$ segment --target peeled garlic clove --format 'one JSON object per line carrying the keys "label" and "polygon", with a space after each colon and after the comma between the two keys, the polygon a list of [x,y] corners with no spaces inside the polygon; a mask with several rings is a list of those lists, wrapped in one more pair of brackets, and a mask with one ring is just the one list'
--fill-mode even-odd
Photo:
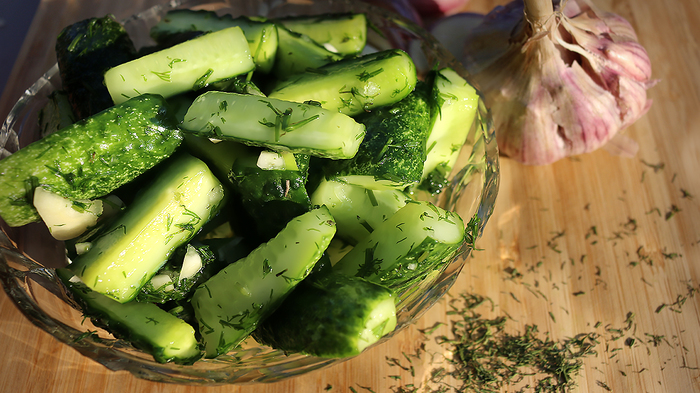
{"label": "peeled garlic clove", "polygon": [[[633,123],[649,109],[651,102],[646,96],[646,90],[656,82],[651,79],[651,64],[645,50],[636,40],[636,35],[628,22],[614,14],[598,12],[587,0],[567,0],[563,11],[556,2],[552,17],[538,19],[544,23],[533,29],[525,16],[523,2],[515,1],[503,7],[498,7],[485,17],[481,25],[473,29],[466,42],[463,62],[482,92],[493,117],[499,148],[503,154],[525,164],[539,165],[548,164],[569,156],[590,152],[604,146],[621,130]],[[631,143],[626,142],[613,150],[628,154],[636,150]]]}

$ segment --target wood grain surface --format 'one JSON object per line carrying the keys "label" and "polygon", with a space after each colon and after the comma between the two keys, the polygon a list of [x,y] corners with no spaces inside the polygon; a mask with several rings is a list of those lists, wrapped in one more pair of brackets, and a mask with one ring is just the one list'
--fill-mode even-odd
{"label": "wood grain surface", "polygon": [[[475,252],[450,293],[454,299],[465,293],[486,296],[494,303],[477,309],[484,317],[509,316],[505,330],[514,335],[522,334],[528,325],[537,325],[540,335],[557,341],[592,332],[597,337],[596,354],[585,357],[574,392],[700,392],[700,296],[694,296],[700,285],[700,52],[700,2],[693,0],[666,2],[647,0],[596,0],[598,7],[620,14],[633,24],[652,61],[654,77],[661,81],[648,92],[654,102],[649,112],[625,132],[641,146],[634,158],[615,157],[604,150],[541,167],[526,167],[504,158],[501,162],[501,187],[494,214]],[[409,391],[413,387],[430,387],[430,373],[438,366],[436,356],[413,356],[421,345],[448,357],[451,353],[434,341],[434,335],[449,334],[449,298],[443,299],[417,322],[388,342],[346,362],[278,383],[212,387],[178,386],[140,380],[124,372],[112,372],[78,354],[26,320],[3,292],[0,296],[0,392],[228,392],[232,393],[333,392],[378,392]],[[126,2],[87,0],[42,0],[0,103],[0,118],[4,118],[23,90],[54,63],[53,38],[63,26],[87,17],[113,13],[119,17],[158,2],[143,0]],[[466,9],[484,12],[502,1],[472,0]],[[430,337],[421,330],[439,326]]]}

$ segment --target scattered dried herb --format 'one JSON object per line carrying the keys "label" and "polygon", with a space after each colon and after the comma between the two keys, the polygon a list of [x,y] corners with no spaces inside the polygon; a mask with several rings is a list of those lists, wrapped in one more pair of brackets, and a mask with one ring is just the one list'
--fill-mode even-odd
{"label": "scattered dried herb", "polygon": [[549,248],[557,253],[562,253],[562,251],[558,249],[558,245],[557,240],[565,235],[565,231],[560,231],[562,232],[554,232],[554,236],[550,239],[547,242],[547,247],[550,247]]}
{"label": "scattered dried herb", "polygon": [[672,253],[667,253],[664,248],[664,251],[662,251],[662,256],[666,259],[672,260],[677,258],[682,257],[682,255],[678,253],[670,252]]}
{"label": "scattered dried herb", "polygon": [[603,382],[598,380],[597,382],[596,380],[596,384],[601,387],[607,391],[612,391],[612,390],[607,384]]}
{"label": "scattered dried herb", "polygon": [[677,313],[681,313],[681,308],[686,302],[688,300],[694,297],[700,289],[700,287],[693,286],[691,282],[686,283],[687,291],[685,294],[681,294],[677,295],[676,300],[672,303],[668,304],[664,303],[657,307],[655,311],[656,313],[660,313],[664,308]]}
{"label": "scattered dried herb", "polygon": [[667,221],[671,219],[673,216],[681,211],[680,208],[678,208],[675,204],[671,206],[664,216]]}
{"label": "scattered dried herb", "polygon": [[665,342],[670,346],[671,345],[667,340],[664,335],[658,335],[647,333],[645,333],[645,336],[649,337],[649,340],[646,342],[653,344],[654,347],[656,347],[662,343]]}
{"label": "scattered dried herb", "polygon": [[641,160],[642,163],[647,166],[653,169],[654,173],[658,173],[660,171],[664,169],[665,165],[664,163],[652,164],[647,162],[643,160]]}
{"label": "scattered dried herb", "polygon": [[[582,358],[595,354],[594,346],[598,344],[595,333],[580,334],[573,338],[559,341],[552,341],[546,333],[542,339],[536,325],[527,325],[523,334],[512,334],[506,331],[506,324],[513,318],[500,316],[491,319],[483,317],[474,309],[487,302],[492,302],[487,298],[477,295],[464,293],[450,302],[452,320],[451,337],[440,336],[435,339],[440,345],[448,347],[454,355],[452,359],[447,359],[452,369],[436,368],[431,374],[431,382],[439,384],[431,393],[452,391],[459,392],[491,392],[520,383],[527,377],[533,377],[536,385],[523,387],[538,392],[564,392],[575,386],[575,379],[582,367]],[[458,382],[457,386],[447,385],[443,380],[449,376]]]}

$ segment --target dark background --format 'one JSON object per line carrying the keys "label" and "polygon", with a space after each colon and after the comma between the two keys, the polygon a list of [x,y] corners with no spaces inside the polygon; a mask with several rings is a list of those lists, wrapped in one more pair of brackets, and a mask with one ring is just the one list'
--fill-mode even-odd
{"label": "dark background", "polygon": [[25,37],[34,15],[40,0],[0,0],[0,93],[3,92],[7,81],[23,43]]}

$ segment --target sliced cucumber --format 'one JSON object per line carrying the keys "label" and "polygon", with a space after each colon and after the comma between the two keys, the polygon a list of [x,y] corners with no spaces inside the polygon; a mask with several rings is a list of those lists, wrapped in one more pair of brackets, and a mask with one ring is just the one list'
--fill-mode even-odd
{"label": "sliced cucumber", "polygon": [[328,358],[341,358],[355,356],[393,330],[396,326],[396,309],[393,293],[387,288],[360,278],[337,274],[300,284],[271,316],[264,320],[252,335],[258,342],[286,352],[299,352],[310,355]]}
{"label": "sliced cucumber", "polygon": [[278,83],[273,87],[267,97],[297,102],[316,101],[324,108],[353,116],[380,106],[392,104],[399,101],[412,92],[417,81],[416,68],[409,55],[398,49],[392,49],[358,57],[341,60],[291,77]]}
{"label": "sliced cucumber", "polygon": [[154,93],[168,97],[191,90],[198,90],[214,82],[228,79],[251,71],[256,67],[250,55],[248,42],[240,27],[232,27],[203,35],[166,49],[155,52],[112,68],[105,73],[105,83],[114,102],[118,104],[132,97],[146,93]]}
{"label": "sliced cucumber", "polygon": [[57,269],[58,275],[69,289],[73,296],[83,309],[84,314],[92,319],[95,324],[103,326],[117,337],[127,340],[151,354],[159,363],[172,362],[180,364],[192,364],[202,356],[202,352],[197,341],[194,327],[152,303],[140,302],[121,303],[92,290],[82,282],[67,269]]}
{"label": "sliced cucumber", "polygon": [[350,117],[336,111],[327,110],[315,105],[234,93],[209,91],[199,96],[188,110],[181,128],[201,136],[226,140],[233,140],[248,144],[335,159],[348,158],[354,156],[365,134],[365,128]]}
{"label": "sliced cucumber", "polygon": [[294,219],[274,238],[258,247],[245,258],[228,266],[197,288],[191,300],[201,335],[205,345],[205,356],[211,358],[227,352],[236,346],[250,334],[261,320],[272,312],[295,286],[308,275],[327,247],[335,233],[335,224],[327,208],[322,207],[304,214]]}
{"label": "sliced cucumber", "polygon": [[248,40],[250,52],[256,65],[256,71],[266,73],[270,72],[274,63],[278,42],[277,28],[273,22],[258,20],[253,20],[244,16],[234,18],[230,15],[218,16],[214,11],[182,9],[169,11],[163,19],[151,29],[150,35],[158,42],[166,42],[170,37],[189,32],[212,32],[235,26],[240,27]]}
{"label": "sliced cucumber", "polygon": [[296,74],[303,72],[310,68],[315,69],[335,61],[342,59],[342,55],[330,51],[312,40],[312,39],[305,35],[293,32],[283,27],[278,27],[279,45],[276,55],[273,73],[277,78],[284,79]]}
{"label": "sliced cucumber", "polygon": [[359,243],[334,266],[335,270],[344,274],[361,277],[386,286],[398,293],[427,276],[433,271],[440,268],[463,244],[465,236],[465,226],[459,215],[442,209],[424,201],[411,201],[390,218],[377,226],[373,232]]}
{"label": "sliced cucumber", "polygon": [[362,52],[366,44],[367,34],[367,20],[365,14],[340,13],[335,14],[326,14],[314,16],[303,16],[289,17],[277,19],[280,23],[290,30],[299,33],[304,34],[325,47],[329,50],[344,55],[353,55]]}
{"label": "sliced cucumber", "polygon": [[438,106],[433,124],[429,133],[426,144],[427,148],[427,154],[423,170],[421,187],[433,193],[440,191],[446,184],[449,175],[457,159],[470,130],[478,107],[479,96],[475,88],[451,68],[445,68],[434,73],[433,95]]}
{"label": "sliced cucumber", "polygon": [[411,199],[409,195],[402,191],[393,189],[375,190],[338,181],[324,179],[315,190],[311,196],[311,202],[315,205],[324,205],[328,207],[337,224],[337,236],[351,244],[356,244],[375,230],[380,224],[388,219],[401,208]]}
{"label": "sliced cucumber", "polygon": [[218,210],[224,198],[223,186],[202,161],[188,155],[182,155],[169,162],[162,173],[155,180],[100,237],[93,241],[91,249],[77,258],[70,268],[90,288],[122,302],[130,301],[169,258],[177,247],[189,241]]}

